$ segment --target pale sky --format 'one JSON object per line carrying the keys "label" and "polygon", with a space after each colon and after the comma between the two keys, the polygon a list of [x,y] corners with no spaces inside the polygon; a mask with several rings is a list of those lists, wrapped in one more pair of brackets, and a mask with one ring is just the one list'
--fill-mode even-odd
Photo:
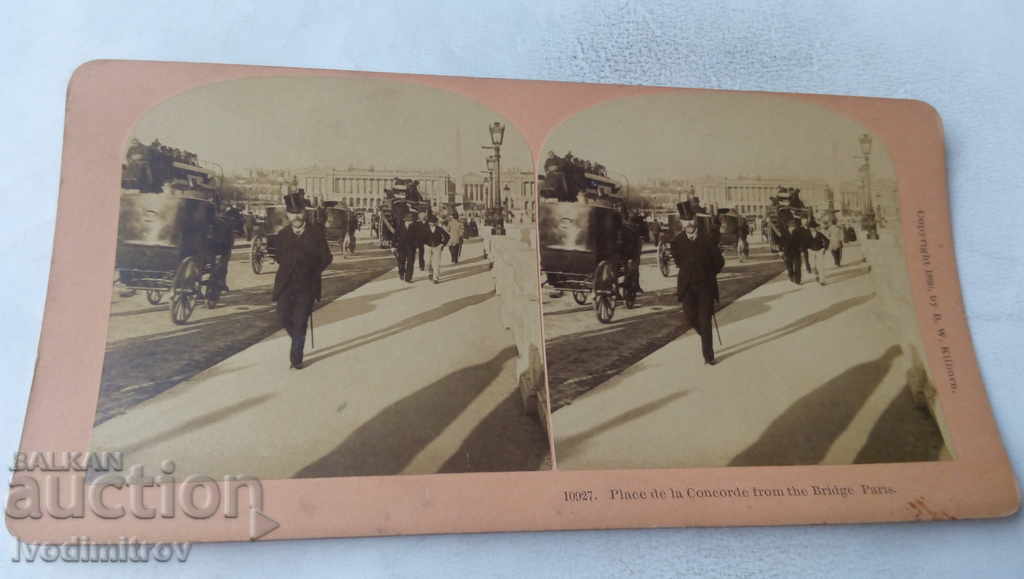
{"label": "pale sky", "polygon": [[[562,156],[569,149],[577,156],[606,165],[614,178],[624,175],[634,184],[649,178],[720,176],[822,178],[829,182],[856,178],[860,160],[853,157],[860,154],[858,138],[866,130],[856,122],[822,107],[789,97],[722,93],[677,93],[629,97],[601,104],[574,115],[552,132],[541,153],[542,159],[550,149]],[[878,178],[894,178],[892,164],[884,144],[875,137],[871,156],[872,176]]]}
{"label": "pale sky", "polygon": [[490,142],[488,126],[496,120],[506,125],[502,157],[502,167],[532,169],[532,161],[524,140],[502,117],[464,96],[408,82],[374,79],[278,77],[236,80],[203,86],[168,99],[147,112],[136,125],[134,135],[147,145],[156,137],[169,146],[190,150],[204,160],[219,162],[227,173],[249,168],[296,169],[313,165],[386,169],[444,169],[457,176],[456,129],[461,131],[462,172],[485,171],[485,159],[490,152],[479,147]]}

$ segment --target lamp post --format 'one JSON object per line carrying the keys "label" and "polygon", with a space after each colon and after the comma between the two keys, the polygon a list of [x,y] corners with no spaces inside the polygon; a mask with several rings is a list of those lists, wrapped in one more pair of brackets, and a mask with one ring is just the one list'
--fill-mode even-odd
{"label": "lamp post", "polygon": [[500,149],[502,144],[505,127],[502,123],[496,121],[490,124],[488,128],[492,144],[482,146],[482,148],[493,150],[494,154],[488,158],[488,169],[492,171],[492,159],[493,161],[493,167],[492,190],[495,196],[494,206],[496,206],[501,216],[496,227],[496,233],[500,235],[504,233],[504,211],[501,196],[501,174]]}
{"label": "lamp post", "polygon": [[859,142],[861,157],[863,159],[862,176],[863,182],[862,189],[864,213],[863,222],[863,226],[869,238],[877,238],[877,225],[872,193],[871,186],[870,158],[872,147],[872,137],[865,133],[860,135]]}
{"label": "lamp post", "polygon": [[489,185],[491,192],[491,196],[487,199],[488,207],[494,207],[494,201],[493,196],[496,195],[495,182],[495,177],[497,166],[497,161],[494,155],[488,157],[486,162],[487,168]]}
{"label": "lamp post", "polygon": [[[510,202],[511,198],[510,189],[509,185],[506,183],[503,190],[504,194],[504,205],[499,205],[502,209],[502,222],[504,223],[506,217],[506,213],[511,213],[511,211],[506,211],[506,209],[514,209],[514,203]],[[511,223],[511,215],[509,215],[508,219]]]}

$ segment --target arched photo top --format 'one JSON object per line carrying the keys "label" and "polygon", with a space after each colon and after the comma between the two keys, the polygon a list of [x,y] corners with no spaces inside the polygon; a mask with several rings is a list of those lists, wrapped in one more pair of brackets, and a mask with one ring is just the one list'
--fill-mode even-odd
{"label": "arched photo top", "polygon": [[[539,155],[541,170],[549,153],[573,156],[606,167],[608,176],[622,183],[633,196],[651,195],[650,203],[672,207],[675,199],[690,190],[721,208],[733,208],[746,213],[761,213],[768,202],[766,192],[774,194],[778,187],[800,188],[807,203],[826,207],[830,201],[834,210],[860,211],[872,196],[871,205],[898,212],[896,174],[885,143],[851,118],[795,96],[736,93],[673,91],[614,99],[583,110],[551,130]],[[865,156],[869,167],[870,194],[865,191]]]}
{"label": "arched photo top", "polygon": [[244,180],[271,172],[284,172],[301,180],[304,173],[325,181],[306,193],[340,201],[357,191],[356,206],[367,204],[380,187],[363,189],[332,181],[324,175],[355,180],[376,177],[422,178],[430,194],[450,193],[461,200],[469,183],[473,194],[482,194],[489,152],[480,146],[491,145],[489,128],[495,121],[504,124],[501,171],[532,175],[533,159],[522,135],[496,112],[465,96],[411,81],[361,77],[255,77],[210,84],[178,94],[149,109],[137,122],[123,149],[127,153],[133,138],[147,145],[158,139],[165,146],[186,152],[205,168],[224,175],[230,184],[233,177]]}

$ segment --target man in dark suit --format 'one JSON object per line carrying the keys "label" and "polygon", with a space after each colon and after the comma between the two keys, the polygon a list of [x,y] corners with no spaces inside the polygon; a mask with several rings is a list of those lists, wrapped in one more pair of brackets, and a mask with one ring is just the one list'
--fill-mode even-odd
{"label": "man in dark suit", "polygon": [[276,303],[279,320],[291,338],[290,361],[292,368],[301,370],[306,331],[314,303],[321,299],[321,275],[333,258],[322,229],[306,221],[305,205],[299,195],[289,194],[285,199],[290,225],[282,229],[276,236],[276,255],[279,266],[275,279],[272,300]]}
{"label": "man in dark suit", "polygon": [[416,213],[412,214],[413,219],[411,227],[416,243],[415,250],[418,257],[419,267],[420,271],[424,271],[425,267],[425,246],[428,235],[428,228],[426,222],[426,214]]}
{"label": "man in dark suit", "polygon": [[421,235],[413,220],[413,214],[406,212],[399,219],[395,234],[395,253],[398,264],[399,278],[407,282],[412,282],[416,252],[420,243]]}
{"label": "man in dark suit", "polygon": [[787,270],[790,281],[797,285],[801,285],[802,275],[802,257],[809,245],[809,232],[805,229],[801,228],[795,220],[789,222],[787,225],[781,241],[783,252],[783,257]]}
{"label": "man in dark suit", "polygon": [[[639,267],[643,244],[643,238],[646,228],[642,218],[637,213],[629,219],[625,220],[620,231],[620,248],[621,254],[619,258],[623,264],[627,264],[630,259]],[[636,293],[644,292],[640,286],[639,275],[631,275],[627,270],[626,283],[632,284]]]}
{"label": "man in dark suit", "polygon": [[799,235],[803,240],[805,245],[802,251],[802,258],[808,274],[814,273],[812,268],[809,249],[807,245],[809,243],[812,236],[810,230],[810,218],[805,216],[800,218],[800,222],[798,228]]}
{"label": "man in dark suit", "polygon": [[704,363],[712,365],[716,363],[712,337],[712,318],[714,311],[714,304],[718,295],[716,275],[723,269],[725,260],[717,244],[713,243],[709,235],[699,234],[694,215],[686,204],[681,203],[679,207],[683,230],[673,239],[671,247],[673,257],[679,269],[677,280],[677,295],[689,323],[700,335]]}

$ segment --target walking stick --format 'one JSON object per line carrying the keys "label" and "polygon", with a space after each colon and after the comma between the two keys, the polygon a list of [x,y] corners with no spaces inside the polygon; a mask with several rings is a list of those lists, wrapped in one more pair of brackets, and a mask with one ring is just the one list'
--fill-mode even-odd
{"label": "walking stick", "polygon": [[721,337],[720,332],[719,326],[717,321],[717,317],[713,311],[712,316],[712,317],[716,331],[717,335],[718,335],[719,345],[722,346],[723,344]]}
{"label": "walking stick", "polygon": [[313,320],[313,313],[311,308],[309,316],[309,328],[311,347],[310,345],[311,350],[315,349],[314,329]]}

